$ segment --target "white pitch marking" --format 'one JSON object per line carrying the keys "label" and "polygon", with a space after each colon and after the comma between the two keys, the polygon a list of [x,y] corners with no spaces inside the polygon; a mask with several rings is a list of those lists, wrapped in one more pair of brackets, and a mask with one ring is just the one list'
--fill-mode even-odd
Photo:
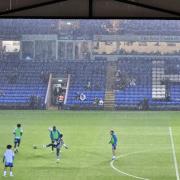
{"label": "white pitch marking", "polygon": [[173,128],[169,127],[169,133],[171,142],[173,157],[174,163],[176,174],[176,176],[177,180],[180,180],[179,176],[178,165],[176,155],[175,147],[172,133],[172,129]]}
{"label": "white pitch marking", "polygon": [[[121,174],[134,178],[144,180],[149,180],[149,179],[141,177],[136,176],[125,172],[118,169],[114,166],[114,161],[116,160],[112,160],[110,163],[110,165],[113,169]],[[147,151],[140,151],[138,152],[128,153],[117,157],[116,159],[118,159],[122,157],[124,157],[130,155],[141,153],[145,152]]]}

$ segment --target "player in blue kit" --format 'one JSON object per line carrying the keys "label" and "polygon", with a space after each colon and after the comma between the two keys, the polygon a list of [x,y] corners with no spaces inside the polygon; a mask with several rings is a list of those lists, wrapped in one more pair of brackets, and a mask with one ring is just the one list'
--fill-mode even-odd
{"label": "player in blue kit", "polygon": [[109,144],[113,145],[112,146],[112,153],[113,157],[112,155],[112,160],[115,160],[116,158],[116,153],[115,153],[117,146],[117,142],[118,140],[116,135],[114,131],[115,130],[111,130],[110,132],[111,140],[110,138]]}
{"label": "player in blue kit", "polygon": [[3,177],[4,175],[6,178],[7,171],[8,166],[10,169],[10,176],[13,176],[12,170],[13,166],[14,156],[14,151],[12,150],[12,146],[11,145],[7,145],[7,148],[4,154],[3,160],[4,166],[4,172]]}
{"label": "player in blue kit", "polygon": [[63,138],[63,134],[60,134],[59,137],[54,140],[53,143],[47,144],[49,145],[43,145],[43,147],[52,147],[56,149],[56,153],[57,163],[60,159],[60,155],[61,149],[63,146],[67,149],[68,149],[68,146],[64,143]]}

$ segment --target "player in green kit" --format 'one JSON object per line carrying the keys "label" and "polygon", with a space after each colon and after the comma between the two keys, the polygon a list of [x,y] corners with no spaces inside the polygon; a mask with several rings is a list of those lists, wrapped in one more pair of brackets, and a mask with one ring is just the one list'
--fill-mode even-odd
{"label": "player in green kit", "polygon": [[118,140],[116,135],[114,131],[115,130],[110,130],[110,139],[109,144],[113,145],[112,146],[112,153],[113,157],[112,155],[112,160],[115,160],[116,159],[116,155],[115,151],[116,153],[117,142]]}
{"label": "player in green kit", "polygon": [[14,152],[17,153],[18,152],[18,148],[19,148],[21,142],[21,138],[23,134],[23,130],[21,126],[21,124],[17,124],[17,126],[14,130],[13,132],[14,136]]}
{"label": "player in green kit", "polygon": [[60,139],[60,134],[61,134],[59,130],[57,130],[56,126],[53,126],[53,128],[50,128],[48,129],[50,133],[51,143],[48,145],[52,147],[52,152],[54,150],[54,146],[52,146],[50,145],[55,143],[54,142],[58,141],[59,137]]}

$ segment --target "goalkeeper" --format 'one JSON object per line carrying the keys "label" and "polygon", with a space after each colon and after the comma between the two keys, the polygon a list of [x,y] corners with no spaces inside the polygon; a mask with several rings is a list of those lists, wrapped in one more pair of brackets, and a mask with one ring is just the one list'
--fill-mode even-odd
{"label": "goalkeeper", "polygon": [[112,153],[113,157],[112,155],[112,160],[115,160],[116,158],[116,153],[115,153],[117,146],[117,140],[118,142],[117,137],[114,131],[115,130],[111,130],[110,133],[111,138],[109,142],[110,145],[111,143],[112,147]]}
{"label": "goalkeeper", "polygon": [[63,138],[63,134],[60,134],[59,139],[57,139],[52,143],[45,146],[43,147],[51,147],[56,148],[56,153],[57,163],[60,159],[60,151],[63,146],[67,149],[68,149],[67,145],[64,143]]}

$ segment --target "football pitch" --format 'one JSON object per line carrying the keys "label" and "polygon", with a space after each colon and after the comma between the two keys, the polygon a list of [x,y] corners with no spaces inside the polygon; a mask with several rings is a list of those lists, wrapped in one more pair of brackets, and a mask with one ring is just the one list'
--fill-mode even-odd
{"label": "football pitch", "polygon": [[[2,158],[7,144],[13,144],[13,136],[12,132],[17,123],[21,123],[24,130],[20,152],[15,156],[14,169],[14,177],[2,178],[3,170],[3,163],[0,164],[0,179],[29,180],[119,180],[147,179],[152,180],[179,180],[180,154],[180,112],[143,112],[125,111],[119,112],[97,111],[0,111],[0,154]],[[55,125],[63,133],[65,142],[69,147],[69,149],[62,149],[60,162],[56,163],[55,153],[51,153],[51,149],[45,148],[33,149],[33,144],[41,146],[50,142],[48,127]],[[110,129],[114,129],[118,137],[117,160],[111,162],[111,145],[108,144],[110,137],[109,133]]]}

